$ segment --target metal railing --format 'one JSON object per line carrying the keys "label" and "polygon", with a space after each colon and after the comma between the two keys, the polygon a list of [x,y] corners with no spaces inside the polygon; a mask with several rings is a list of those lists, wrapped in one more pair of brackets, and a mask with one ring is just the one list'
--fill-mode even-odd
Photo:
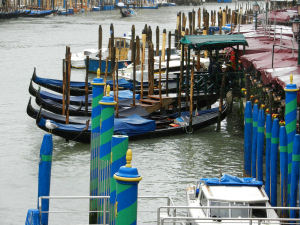
{"label": "metal railing", "polygon": [[[276,217],[272,218],[268,217],[264,218],[254,217],[243,218],[237,217],[229,218],[231,217],[205,217],[201,218],[197,217],[198,218],[186,216],[166,216],[163,213],[163,209],[168,211],[173,210],[185,210],[186,212],[190,209],[197,209],[201,210],[206,209],[247,209],[252,211],[253,209],[268,210],[300,210],[300,207],[274,207],[252,206],[199,206],[195,207],[189,206],[165,206],[163,207],[159,207],[157,211],[157,225],[171,224],[179,224],[177,223],[184,224],[189,223],[206,224],[218,222],[234,224],[232,223],[240,224],[240,223],[252,225],[253,223],[258,224],[300,224],[300,218],[282,218]],[[251,211],[249,215],[252,215]]]}

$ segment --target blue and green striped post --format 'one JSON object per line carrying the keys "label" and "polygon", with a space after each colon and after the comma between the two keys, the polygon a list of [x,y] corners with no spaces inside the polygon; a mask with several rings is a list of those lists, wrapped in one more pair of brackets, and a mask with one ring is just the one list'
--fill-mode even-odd
{"label": "blue and green striped post", "polygon": [[116,225],[137,225],[137,208],[138,188],[138,184],[142,177],[138,173],[138,169],[131,166],[132,152],[129,148],[126,155],[126,162],[127,162],[126,166],[122,166],[119,170],[114,176],[114,180],[115,178],[117,183],[116,188],[117,199],[116,204]]}
{"label": "blue and green striped post", "polygon": [[245,176],[251,176],[251,155],[252,129],[252,106],[251,101],[247,101],[246,103],[244,117],[244,124],[245,122],[244,131],[244,164]]}
{"label": "blue and green striped post", "polygon": [[270,114],[268,109],[265,111],[267,112],[266,119],[266,145],[265,162],[266,171],[265,174],[266,174],[265,181],[265,190],[269,198],[270,198],[270,159],[271,145],[271,141],[272,123],[272,119],[271,114]]}
{"label": "blue and green striped post", "polygon": [[[114,107],[116,104],[113,97],[109,96],[110,91],[110,87],[108,84],[106,87],[106,96],[104,96],[100,102],[101,107],[100,130],[100,153],[99,157],[100,161],[99,176],[99,185],[98,196],[110,196],[110,185],[111,149],[111,142],[114,130]],[[102,210],[106,210],[110,208],[107,204],[109,202],[105,201],[100,201],[100,207]],[[98,223],[103,224],[107,224],[107,221],[103,221],[105,217],[108,221],[109,217],[103,215],[103,214],[98,217]],[[107,207],[103,206],[107,205]]]}
{"label": "blue and green striped post", "polygon": [[270,162],[271,176],[271,188],[270,186],[271,194],[271,200],[270,202],[273,207],[277,206],[277,167],[278,155],[279,135],[279,121],[276,117],[273,121],[272,128],[271,147],[271,152],[270,156],[271,164]]}
{"label": "blue and green striped post", "polygon": [[297,93],[299,89],[297,88],[296,84],[293,84],[293,77],[291,74],[290,79],[290,84],[287,84],[286,88],[285,89],[284,88],[286,97],[285,102],[285,118],[287,138],[288,154],[288,196],[290,192],[291,177],[292,159],[293,143],[294,137],[296,133],[297,109]]}
{"label": "blue and green striped post", "polygon": [[263,181],[263,161],[264,143],[264,137],[265,119],[264,106],[262,103],[261,108],[259,111],[258,121],[257,136],[257,180],[259,181]]}
{"label": "blue and green striped post", "polygon": [[113,135],[112,137],[111,162],[111,168],[110,189],[110,205],[111,209],[110,214],[110,224],[114,224],[115,222],[115,210],[114,208],[116,200],[116,181],[117,180],[113,179],[114,174],[118,171],[121,166],[125,166],[126,164],[126,153],[128,149],[128,136],[124,135]]}
{"label": "blue and green striped post", "polygon": [[[52,136],[51,134],[45,134],[43,138],[43,141],[40,150],[39,172],[38,179],[38,199],[42,196],[49,196],[50,192],[51,171],[53,147]],[[42,206],[39,206],[39,200],[37,204],[38,209],[41,207],[41,211],[46,212],[41,214],[41,224],[45,225],[49,224],[48,223],[49,199],[45,199],[41,200]]]}
{"label": "blue and green striped post", "polygon": [[[100,125],[101,107],[99,103],[103,96],[103,92],[105,83],[104,83],[102,78],[100,78],[100,69],[97,73],[97,78],[93,79],[92,83],[92,97],[93,95],[92,104],[91,127],[91,147],[90,170],[90,196],[98,196],[98,165],[100,142]],[[90,199],[90,211],[97,211],[97,199]],[[89,217],[89,224],[93,224],[97,222],[97,213],[91,213]]]}
{"label": "blue and green striped post", "polygon": [[[294,140],[292,158],[292,162],[291,179],[290,198],[290,207],[296,207],[297,205],[298,190],[299,176],[300,156],[300,135],[298,134],[296,134]],[[290,217],[292,218],[296,218],[296,210],[291,210],[290,213]]]}
{"label": "blue and green striped post", "polygon": [[[280,145],[279,149],[280,153],[280,174],[281,194],[281,206],[287,206],[288,198],[287,200],[288,195],[287,194],[288,174],[288,164],[287,145],[287,140],[286,129],[284,125],[284,121],[281,121],[280,124],[280,131],[279,135],[280,141],[279,140]],[[282,212],[285,214],[286,214],[286,212]]]}
{"label": "blue and green striped post", "polygon": [[251,159],[251,175],[254,179],[256,176],[256,161],[257,137],[257,129],[258,111],[258,106],[257,102],[259,102],[256,100],[254,105],[253,108],[253,118],[252,135],[252,142]]}

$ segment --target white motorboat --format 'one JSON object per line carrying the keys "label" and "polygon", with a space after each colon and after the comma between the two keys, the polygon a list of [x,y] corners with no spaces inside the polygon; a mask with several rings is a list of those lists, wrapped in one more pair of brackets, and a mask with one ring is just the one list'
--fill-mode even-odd
{"label": "white motorboat", "polygon": [[[225,175],[220,178],[215,178],[201,179],[197,185],[192,185],[187,188],[188,216],[199,220],[194,221],[191,223],[196,225],[209,223],[210,224],[218,224],[222,223],[231,224],[250,224],[248,223],[257,224],[259,220],[263,224],[279,224],[278,217],[274,209],[270,209],[269,199],[262,186],[263,183],[252,178],[240,178],[229,175]],[[269,220],[274,218],[274,221]],[[197,208],[190,208],[192,207],[199,207]]]}

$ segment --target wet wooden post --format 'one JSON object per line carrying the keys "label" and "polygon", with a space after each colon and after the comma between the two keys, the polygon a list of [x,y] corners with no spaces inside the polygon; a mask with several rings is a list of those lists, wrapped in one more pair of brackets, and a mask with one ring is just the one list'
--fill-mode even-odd
{"label": "wet wooden post", "polygon": [[179,118],[181,115],[181,99],[182,83],[183,79],[184,65],[184,46],[185,45],[181,44],[181,54],[180,71],[179,83],[178,92],[178,104]]}
{"label": "wet wooden post", "polygon": [[[118,119],[119,115],[119,102],[118,98],[119,92],[119,86],[118,79],[119,81],[118,77],[119,79],[118,74],[118,68],[117,66],[115,70],[116,76],[116,104],[117,102],[115,112],[116,112],[116,116]],[[117,58],[117,63],[116,63],[118,66],[118,60]]]}
{"label": "wet wooden post", "polygon": [[194,74],[195,60],[193,56],[193,67],[191,71],[190,86],[190,101],[189,116],[190,114],[189,121],[189,131],[191,134],[192,130],[193,114],[193,97],[194,81]]}
{"label": "wet wooden post", "polygon": [[191,68],[190,67],[190,53],[191,49],[188,48],[186,54],[186,83],[185,87],[186,101],[186,110],[188,110],[189,95],[189,91],[190,83],[189,85],[190,72]]}
{"label": "wet wooden post", "polygon": [[136,65],[140,65],[140,40],[139,36],[136,36]]}
{"label": "wet wooden post", "polygon": [[[108,67],[109,57],[106,58],[105,66],[106,64],[105,68],[104,83],[106,84],[107,80],[108,72]],[[106,94],[106,85],[104,87],[104,91],[103,89],[104,93],[104,97]]]}
{"label": "wet wooden post", "polygon": [[192,34],[196,34],[195,23],[196,23],[195,19],[196,21],[196,14],[193,8],[192,15]]}
{"label": "wet wooden post", "polygon": [[179,42],[181,38],[182,26],[182,15],[180,11],[179,13],[179,19],[178,34],[178,39],[176,41],[175,46],[176,48],[176,44],[179,43]]}
{"label": "wet wooden post", "polygon": [[148,52],[149,50],[148,57],[148,95],[153,95],[154,83],[154,53],[153,44],[152,42],[148,42]]}
{"label": "wet wooden post", "polygon": [[113,50],[114,48],[114,27],[112,23],[111,22],[110,29],[110,33],[111,37],[110,38],[110,58],[111,62],[110,64],[111,66],[110,71],[112,72],[115,65],[114,63],[115,61],[115,51]]}
{"label": "wet wooden post", "polygon": [[226,12],[223,8],[222,17],[222,26],[225,26],[226,24]]}
{"label": "wet wooden post", "polygon": [[135,106],[135,100],[136,84],[136,42],[132,42],[132,57],[133,61],[132,59],[133,65],[133,104],[131,105]]}
{"label": "wet wooden post", "polygon": [[146,33],[147,32],[143,31],[142,36],[142,55],[141,70],[141,84],[140,97],[141,95],[140,99],[143,99],[143,81],[144,71],[145,55],[146,38]]}
{"label": "wet wooden post", "polygon": [[99,63],[100,73],[101,71],[101,64],[102,48],[102,27],[103,26],[99,25],[98,34],[98,43],[99,59]]}
{"label": "wet wooden post", "polygon": [[[185,31],[186,27],[186,17],[184,13],[182,13],[182,29],[180,33],[183,31]],[[181,34],[181,36],[182,36],[182,35]]]}
{"label": "wet wooden post", "polygon": [[168,96],[169,92],[169,84],[168,86],[169,78],[169,63],[171,55],[171,31],[169,31],[168,40],[167,56],[167,61],[166,76],[166,96]]}
{"label": "wet wooden post", "polygon": [[[134,45],[135,39],[135,27],[136,26],[132,25],[131,32],[131,44],[130,42],[131,53],[134,53],[133,52],[133,48],[136,48],[132,45]],[[131,61],[133,64],[133,60],[136,58],[132,56],[134,55],[133,54],[131,54]]]}
{"label": "wet wooden post", "polygon": [[159,32],[159,28],[157,25],[156,30],[156,51],[155,55],[158,56],[159,56],[159,39],[160,35]]}
{"label": "wet wooden post", "polygon": [[226,74],[227,73],[223,72],[221,85],[220,92],[219,107],[218,118],[217,127],[217,131],[220,131],[220,127],[222,118],[223,104],[223,100],[225,85],[226,78]]}
{"label": "wet wooden post", "polygon": [[117,67],[116,64],[114,68],[111,68],[111,73],[113,84],[113,88],[112,86],[113,91],[114,101],[116,101],[116,83],[115,72]]}
{"label": "wet wooden post", "polygon": [[89,56],[86,56],[86,69],[85,84],[85,113],[87,117],[88,115],[88,97],[89,93],[88,89],[89,91],[88,84],[88,79],[89,63]]}
{"label": "wet wooden post", "polygon": [[163,30],[162,41],[162,47],[161,51],[162,61],[165,62],[165,53],[166,39],[166,29]]}
{"label": "wet wooden post", "polygon": [[66,124],[69,124],[69,113],[70,97],[70,84],[71,68],[71,55],[70,48],[68,45],[66,48],[66,55],[67,59],[66,62],[67,67],[66,74],[67,74],[66,78],[66,91],[67,95],[66,106]]}
{"label": "wet wooden post", "polygon": [[63,65],[62,63],[63,69],[63,94],[62,98],[63,96],[62,101],[62,115],[65,115],[65,111],[66,95],[66,59],[63,59]]}
{"label": "wet wooden post", "polygon": [[148,30],[147,38],[148,36],[148,41],[152,42],[152,31],[151,26],[149,26],[147,32]]}
{"label": "wet wooden post", "polygon": [[161,64],[162,58],[163,57],[159,56],[159,92],[160,106],[160,113],[162,109],[162,92],[161,87],[162,89],[161,84]]}
{"label": "wet wooden post", "polygon": [[189,26],[189,30],[191,33],[192,35],[192,29],[193,31],[192,24],[192,19],[193,15],[192,12],[189,12],[188,14]]}

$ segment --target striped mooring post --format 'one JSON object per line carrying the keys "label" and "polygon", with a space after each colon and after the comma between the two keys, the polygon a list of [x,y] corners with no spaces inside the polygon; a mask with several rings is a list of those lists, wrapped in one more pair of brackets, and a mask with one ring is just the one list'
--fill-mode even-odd
{"label": "striped mooring post", "polygon": [[272,123],[272,117],[267,108],[266,113],[267,111],[266,120],[266,145],[265,162],[266,171],[265,174],[266,174],[265,181],[265,190],[269,198],[270,198],[270,163],[271,145],[271,141]]}
{"label": "striped mooring post", "polygon": [[138,173],[137,168],[132,167],[131,164],[132,156],[132,152],[129,148],[126,155],[126,165],[121,167],[118,172],[114,175],[114,179],[116,179],[116,192],[117,196],[116,207],[116,225],[137,225],[137,208],[138,188],[138,184],[142,177]]}
{"label": "striped mooring post", "polygon": [[[108,84],[106,87],[106,94],[99,103],[100,103],[101,107],[100,130],[100,143],[99,166],[100,164],[99,173],[99,186],[98,195],[103,196],[110,196],[110,176],[111,170],[110,172],[111,166],[111,142],[114,130],[114,107],[116,104],[113,97],[110,96],[110,87]],[[97,221],[101,224],[107,224],[109,218],[105,213],[101,213],[98,217]],[[99,205],[100,210],[103,210],[107,212],[110,207],[108,204],[108,201],[104,200],[100,202],[100,207]]]}
{"label": "striped mooring post", "polygon": [[280,125],[279,139],[280,147],[279,145],[280,157],[280,177],[281,197],[281,206],[287,206],[288,197],[287,193],[288,177],[288,161],[287,144],[287,140],[286,129],[284,125],[284,122],[281,122]]}
{"label": "striped mooring post", "polygon": [[[97,78],[93,79],[92,83],[92,96],[93,98],[92,103],[91,126],[92,124],[91,131],[91,147],[90,170],[90,196],[98,196],[98,188],[99,184],[98,181],[99,177],[98,170],[100,143],[100,125],[101,107],[99,103],[103,96],[103,92],[105,83],[101,77],[100,79],[100,71],[98,68],[97,74]],[[97,199],[90,199],[90,211],[97,211]],[[97,222],[97,213],[90,213],[89,218],[89,224],[93,224]]]}
{"label": "striped mooring post", "polygon": [[258,121],[257,134],[257,180],[259,181],[263,181],[263,161],[264,143],[264,136],[265,118],[264,106],[262,103],[261,108],[259,111]]}
{"label": "striped mooring post", "polygon": [[[296,207],[297,205],[297,200],[299,190],[298,188],[299,180],[299,176],[300,156],[300,135],[298,134],[296,134],[294,140],[292,158],[292,163],[291,178],[290,197],[290,207]],[[296,210],[291,210],[290,213],[290,217],[292,218],[296,218]]]}
{"label": "striped mooring post", "polygon": [[247,101],[246,103],[244,117],[244,124],[245,122],[244,131],[244,164],[245,176],[251,176],[251,157],[252,131],[252,106],[251,101]]}
{"label": "striped mooring post", "polygon": [[296,84],[293,84],[293,75],[291,75],[290,78],[290,84],[287,84],[286,88],[284,89],[286,97],[285,100],[285,118],[287,139],[288,153],[288,196],[290,193],[291,175],[292,163],[292,159],[293,145],[294,137],[296,133],[297,111],[297,93],[299,89],[298,89]]}
{"label": "striped mooring post", "polygon": [[110,224],[115,224],[115,208],[114,208],[116,200],[116,181],[117,180],[113,179],[114,174],[118,171],[121,166],[125,166],[126,164],[126,153],[128,149],[128,136],[126,135],[114,135],[112,136],[111,149],[111,168],[110,189]]}
{"label": "striped mooring post", "polygon": [[270,160],[271,160],[270,166],[271,174],[270,172],[271,184],[270,188],[271,196],[271,200],[270,202],[273,207],[277,206],[277,175],[278,155],[279,135],[279,122],[278,118],[274,118],[272,126],[271,148]]}
{"label": "striped mooring post", "polygon": [[[42,196],[49,196],[50,192],[51,169],[52,161],[53,144],[52,139],[52,135],[50,134],[45,134],[43,140],[40,151],[39,173],[38,178],[38,198]],[[39,200],[38,203],[38,209],[41,207],[41,211],[48,212],[49,210],[49,199],[43,199],[41,203],[43,204],[39,207]],[[48,213],[42,213],[41,216],[41,224],[46,225],[48,224]]]}
{"label": "striped mooring post", "polygon": [[257,99],[253,107],[253,118],[252,135],[252,142],[251,159],[251,176],[254,178],[256,178],[256,169],[257,145],[257,126],[258,114],[258,110]]}

